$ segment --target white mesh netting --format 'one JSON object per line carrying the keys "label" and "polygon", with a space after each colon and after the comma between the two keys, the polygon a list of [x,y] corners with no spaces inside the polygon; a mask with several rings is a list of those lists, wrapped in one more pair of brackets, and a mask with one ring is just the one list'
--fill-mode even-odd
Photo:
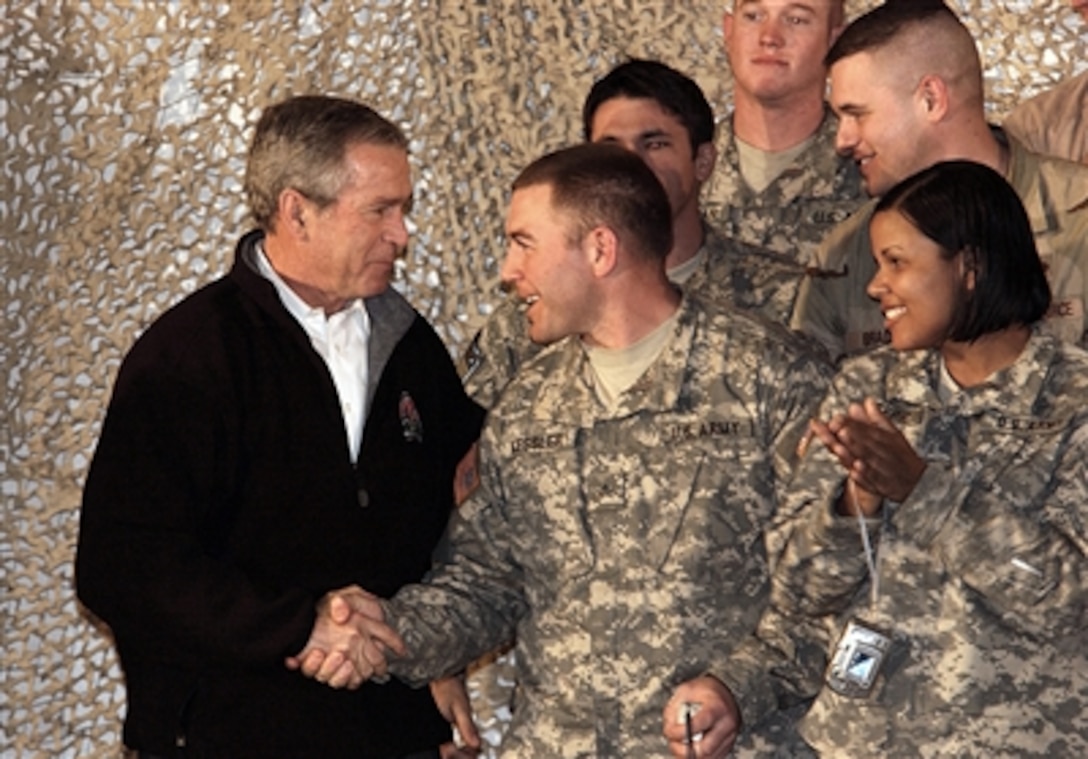
{"label": "white mesh netting", "polygon": [[[506,190],[517,169],[541,152],[580,138],[580,103],[591,82],[626,55],[657,57],[693,75],[722,115],[728,106],[729,78],[720,44],[720,0],[402,0],[0,0],[0,66],[6,80],[0,122],[3,324],[0,359],[7,380],[0,391],[0,578],[3,633],[0,669],[0,754],[4,757],[119,757],[124,684],[109,639],[82,616],[74,600],[72,573],[80,490],[119,360],[140,330],[171,304],[226,269],[235,238],[247,225],[240,185],[250,127],[265,104],[290,94],[322,92],[362,98],[403,126],[411,138],[417,194],[413,241],[396,285],[433,321],[453,351],[461,348],[494,303]],[[1019,98],[1084,68],[1087,41],[1079,19],[1059,0],[960,0],[954,3],[978,38],[986,62],[992,113],[998,119]],[[854,1],[852,12],[874,4]]]}

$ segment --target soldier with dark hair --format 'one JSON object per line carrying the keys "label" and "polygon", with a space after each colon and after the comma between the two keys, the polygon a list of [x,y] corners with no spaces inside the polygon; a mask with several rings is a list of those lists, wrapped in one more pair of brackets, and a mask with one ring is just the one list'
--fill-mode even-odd
{"label": "soldier with dark hair", "polygon": [[1027,215],[1014,189],[995,170],[971,161],[939,162],[889,189],[873,212],[868,233],[877,269],[867,288],[890,318],[891,345],[845,360],[811,429],[817,440],[799,467],[775,531],[775,543],[787,543],[773,580],[772,601],[754,636],[741,646],[723,671],[746,725],[753,729],[781,703],[816,696],[799,732],[823,756],[1079,757],[1088,755],[1088,652],[1084,633],[1088,602],[1088,353],[1038,329],[1052,300]]}
{"label": "soldier with dark hair", "polygon": [[[788,320],[799,275],[795,266],[776,253],[724,237],[704,221],[699,200],[701,188],[714,171],[716,156],[713,140],[714,128],[713,112],[698,84],[682,73],[658,61],[635,59],[619,65],[593,85],[586,99],[582,116],[586,141],[617,144],[641,156],[665,188],[672,212],[673,243],[664,262],[669,279],[685,289],[715,300],[755,310],[771,320],[783,324]],[[473,340],[465,356],[463,378],[470,396],[489,408],[523,362],[542,348],[527,336],[521,305],[512,297],[501,302]]]}

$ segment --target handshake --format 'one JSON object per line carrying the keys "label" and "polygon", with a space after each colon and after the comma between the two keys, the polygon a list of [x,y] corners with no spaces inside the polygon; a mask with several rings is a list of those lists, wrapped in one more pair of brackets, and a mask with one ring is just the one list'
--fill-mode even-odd
{"label": "handshake", "polygon": [[381,681],[388,678],[388,653],[405,656],[407,649],[403,640],[384,620],[384,614],[378,597],[357,586],[353,585],[326,593],[317,606],[317,616],[309,640],[299,653],[286,659],[286,667],[334,688],[356,689],[369,679]]}
{"label": "handshake", "polygon": [[[317,605],[317,616],[309,640],[299,653],[286,659],[286,667],[333,688],[357,689],[367,680],[385,681],[388,677],[387,653],[405,656],[407,651],[404,641],[385,621],[379,598],[355,585],[326,593]],[[442,759],[469,759],[477,756],[482,741],[473,720],[469,699],[460,676],[439,678],[429,685],[437,710],[457,729],[460,745],[450,742],[439,747]]]}

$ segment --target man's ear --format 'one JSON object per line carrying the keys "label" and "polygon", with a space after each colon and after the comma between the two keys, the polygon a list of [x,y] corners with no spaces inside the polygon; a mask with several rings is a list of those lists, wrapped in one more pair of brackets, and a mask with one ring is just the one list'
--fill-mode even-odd
{"label": "man's ear", "polygon": [[733,14],[727,9],[723,14],[722,25],[724,46],[728,53],[729,47],[729,41],[730,41],[733,28],[734,20]]}
{"label": "man's ear", "polygon": [[925,118],[931,122],[937,122],[943,120],[948,113],[950,99],[947,84],[942,77],[935,74],[930,74],[923,77],[916,90],[916,96],[923,110]]}
{"label": "man's ear", "polygon": [[618,263],[619,247],[618,237],[612,229],[603,225],[599,225],[591,230],[584,239],[584,247],[591,270],[597,278],[603,278],[613,271]]}
{"label": "man's ear", "polygon": [[717,155],[717,150],[712,140],[697,146],[694,159],[695,167],[695,177],[701,183],[706,182],[712,174],[716,165]]}
{"label": "man's ear", "polygon": [[307,239],[309,218],[312,204],[298,191],[292,188],[286,188],[280,193],[277,204],[277,231],[301,239]]}
{"label": "man's ear", "polygon": [[834,45],[846,26],[846,20],[843,14],[832,13],[838,18],[829,18],[829,26],[828,51]]}

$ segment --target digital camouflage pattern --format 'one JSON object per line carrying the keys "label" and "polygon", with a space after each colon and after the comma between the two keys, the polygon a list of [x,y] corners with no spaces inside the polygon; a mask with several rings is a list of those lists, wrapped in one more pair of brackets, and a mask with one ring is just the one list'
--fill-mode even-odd
{"label": "digital camouflage pattern", "polygon": [[791,256],[724,237],[715,231],[708,234],[708,246],[724,254],[708,259],[708,265],[697,271],[687,283],[686,289],[727,304],[755,312],[771,322],[785,326],[789,321],[799,283],[799,271]]}
{"label": "digital camouflage pattern", "polygon": [[[683,286],[703,299],[732,304],[757,311],[772,321],[783,325],[788,322],[798,279],[796,267],[789,257],[734,240],[727,240],[713,228],[706,225],[704,243],[698,254],[704,261]],[[462,365],[463,379],[470,396],[487,409],[494,405],[500,392],[512,378],[520,366],[543,348],[529,340],[523,305],[513,296],[502,302],[472,342]],[[466,672],[466,685],[481,738],[490,746],[499,745],[508,726],[516,681],[516,653],[505,649],[486,656],[484,661],[475,663]]]}
{"label": "digital camouflage pattern", "polygon": [[[695,271],[684,285],[685,291],[694,293],[704,300],[711,300],[757,311],[773,322],[786,325],[791,313],[799,274],[789,257],[726,237],[711,227],[704,224],[704,244],[696,254],[704,257],[702,266]],[[494,406],[502,390],[511,380],[520,366],[540,351],[542,347],[530,341],[523,303],[511,295],[499,304],[471,342],[459,366],[466,390],[475,401],[485,408]]]}
{"label": "digital camouflage pattern", "polygon": [[[509,383],[521,365],[541,351],[543,347],[530,341],[523,302],[512,295],[502,301],[476,335],[465,353],[460,367],[465,388],[471,397],[487,409],[494,406],[502,389]],[[500,650],[489,653],[468,667],[465,682],[476,723],[483,741],[490,746],[499,746],[508,727],[516,684],[516,654],[507,643]],[[703,264],[691,276],[686,285],[687,289],[700,291],[708,298],[721,298],[731,279],[726,262],[728,257],[724,240],[707,226],[704,244],[696,255],[703,257]],[[788,319],[788,311],[781,321]]]}
{"label": "digital camouflage pattern", "polygon": [[719,161],[702,192],[702,204],[707,220],[725,236],[776,254],[792,269],[793,278],[777,297],[790,313],[806,269],[814,263],[821,243],[830,230],[850,216],[867,198],[858,170],[852,160],[838,156],[835,150],[836,117],[828,110],[810,145],[797,158],[793,165],[758,194],[742,178],[731,116],[718,126]]}
{"label": "digital camouflage pattern", "polygon": [[[1007,179],[1024,203],[1054,296],[1045,329],[1065,340],[1088,348],[1088,324],[1085,319],[1085,297],[1088,292],[1088,167],[1029,152],[1016,140],[995,129],[995,135],[1009,147],[1010,155]],[[819,254],[819,262],[801,288],[791,326],[825,345],[832,359],[868,350],[891,339],[884,327],[879,304],[868,296],[866,289],[875,272],[869,237],[869,223],[877,200],[872,201],[832,232]]]}
{"label": "digital camouflage pattern", "polygon": [[792,471],[797,440],[826,386],[827,369],[784,330],[754,317],[686,296],[671,341],[648,371],[608,409],[597,400],[590,365],[579,340],[571,337],[552,345],[522,367],[487,419],[480,449],[481,486],[455,513],[450,530],[450,559],[423,584],[401,591],[386,607],[387,620],[405,637],[411,658],[391,663],[391,672],[415,684],[455,670],[516,633],[518,693],[503,755],[513,757],[662,756],[662,709],[675,686],[702,673],[719,671],[733,646],[751,632],[765,603],[769,573],[762,532]]}
{"label": "digital camouflage pattern", "polygon": [[[748,721],[755,721],[785,694],[818,696],[800,728],[806,739],[824,756],[1088,757],[1088,635],[1086,631],[1088,540],[1088,353],[1037,331],[1015,364],[993,376],[985,385],[957,392],[946,404],[937,397],[940,357],[934,350],[897,354],[889,346],[846,362],[820,412],[823,419],[867,395],[874,395],[928,465],[921,480],[903,504],[885,503],[883,517],[867,520],[878,554],[879,595],[870,607],[870,584],[857,518],[832,515],[844,481],[842,466],[817,442],[801,465],[784,512],[797,514],[790,543],[778,564],[771,607],[759,625],[759,637],[743,644],[726,676]],[[833,642],[847,619],[856,619],[893,637],[892,651],[868,697],[847,698],[820,684]],[[775,680],[760,677],[767,666],[775,667]]]}
{"label": "digital camouflage pattern", "polygon": [[470,343],[458,367],[466,391],[471,398],[486,409],[493,408],[501,392],[515,375],[519,367],[541,351],[542,347],[529,339],[527,319],[524,313],[526,305],[511,292],[495,308]]}
{"label": "digital camouflage pattern", "polygon": [[[704,243],[697,255],[703,256],[703,265],[691,275],[683,288],[703,298],[755,310],[775,323],[787,325],[793,308],[800,275],[792,256],[726,238],[706,224]],[[502,389],[509,383],[521,365],[543,349],[529,339],[523,304],[512,295],[501,302],[471,342],[459,367],[466,390],[475,401],[486,408],[494,406]],[[465,682],[482,739],[490,746],[498,746],[508,726],[516,679],[516,653],[511,649],[491,654],[469,668]]]}

